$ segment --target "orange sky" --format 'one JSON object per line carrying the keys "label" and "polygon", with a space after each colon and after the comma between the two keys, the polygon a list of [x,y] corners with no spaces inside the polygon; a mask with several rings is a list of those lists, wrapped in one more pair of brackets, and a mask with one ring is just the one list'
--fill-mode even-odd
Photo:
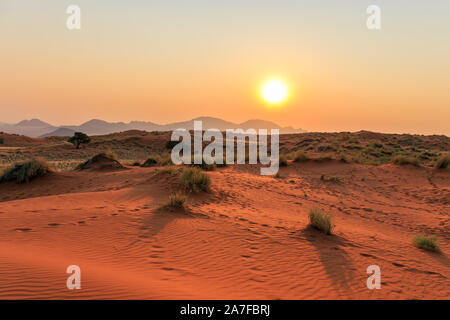
{"label": "orange sky", "polygon": [[[445,12],[450,12],[449,1],[436,1],[431,9],[422,1],[379,1],[383,20],[381,31],[368,31],[365,24],[367,4],[353,1],[342,1],[339,6],[333,1],[324,1],[319,5],[312,1],[228,1],[220,4],[206,1],[181,1],[176,5],[161,1],[117,1],[112,4],[105,1],[77,1],[82,10],[82,28],[78,31],[68,31],[65,26],[67,1],[48,1],[45,5],[23,1],[0,1],[0,71],[0,106],[2,110],[1,122],[15,122],[27,118],[36,117],[54,124],[77,124],[93,118],[115,121],[141,120],[164,123],[191,119],[198,116],[213,116],[236,122],[259,118],[312,131],[353,131],[361,129],[384,132],[439,134],[450,135],[450,22]],[[276,108],[268,108],[258,95],[264,79],[281,76],[289,86],[290,96],[288,101]]]}

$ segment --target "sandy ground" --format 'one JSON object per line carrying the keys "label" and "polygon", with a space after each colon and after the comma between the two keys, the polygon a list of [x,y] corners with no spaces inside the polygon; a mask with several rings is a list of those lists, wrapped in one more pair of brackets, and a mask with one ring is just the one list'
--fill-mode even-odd
{"label": "sandy ground", "polygon": [[[446,171],[395,165],[368,166],[331,161],[324,163],[293,163],[281,169],[279,178],[259,176],[259,168],[248,166],[231,166],[208,173],[212,181],[212,191],[207,194],[190,194],[186,212],[172,212],[158,209],[179,186],[178,177],[156,173],[157,168],[130,168],[126,170],[58,173],[21,185],[10,183],[0,185],[0,298],[63,299],[276,299],[450,299],[450,293],[450,174]],[[307,227],[310,207],[320,207],[333,216],[335,225],[334,235],[328,236]],[[416,234],[437,235],[441,241],[442,254],[425,252],[415,247],[411,241]],[[66,285],[66,267],[77,264],[81,269],[81,290],[67,290]],[[366,286],[368,265],[378,265],[381,269],[381,290],[369,290]],[[320,180],[322,174],[341,178],[339,184]]]}

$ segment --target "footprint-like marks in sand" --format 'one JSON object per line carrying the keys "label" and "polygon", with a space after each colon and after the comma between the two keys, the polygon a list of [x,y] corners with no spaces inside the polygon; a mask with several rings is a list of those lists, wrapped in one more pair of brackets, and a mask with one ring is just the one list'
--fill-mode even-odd
{"label": "footprint-like marks in sand", "polygon": [[151,249],[151,253],[149,254],[147,259],[149,262],[150,263],[156,265],[163,265],[162,255],[163,256],[165,252],[165,251],[162,246],[157,245],[153,245]]}
{"label": "footprint-like marks in sand", "polygon": [[14,231],[19,232],[28,232],[32,231],[32,228],[15,228]]}
{"label": "footprint-like marks in sand", "polygon": [[57,227],[63,225],[59,223],[49,223],[48,226],[53,227]]}

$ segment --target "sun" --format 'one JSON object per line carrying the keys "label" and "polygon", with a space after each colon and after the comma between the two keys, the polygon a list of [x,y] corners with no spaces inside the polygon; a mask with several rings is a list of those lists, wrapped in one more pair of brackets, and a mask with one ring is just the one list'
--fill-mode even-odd
{"label": "sun", "polygon": [[261,92],[263,99],[269,103],[274,104],[278,104],[284,101],[287,97],[288,93],[288,89],[286,84],[279,80],[269,80],[263,84],[262,89],[261,87]]}

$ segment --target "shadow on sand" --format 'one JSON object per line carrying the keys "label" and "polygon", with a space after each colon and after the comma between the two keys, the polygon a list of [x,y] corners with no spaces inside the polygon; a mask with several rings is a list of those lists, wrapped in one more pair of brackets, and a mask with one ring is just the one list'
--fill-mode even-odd
{"label": "shadow on sand", "polygon": [[141,228],[144,232],[140,236],[140,238],[146,238],[146,239],[154,237],[170,223],[178,219],[187,219],[204,218],[208,218],[208,216],[190,211],[188,208],[184,209],[172,209],[164,207],[161,207],[154,210],[150,213],[145,215],[142,220],[142,224]]}
{"label": "shadow on sand", "polygon": [[326,235],[315,229],[309,226],[300,232],[300,236],[306,240],[317,249],[320,257],[320,260],[328,276],[332,281],[338,292],[342,290],[347,291],[350,289],[349,283],[353,279],[355,270],[347,253],[343,248],[347,247],[351,245],[346,239],[336,235]]}

